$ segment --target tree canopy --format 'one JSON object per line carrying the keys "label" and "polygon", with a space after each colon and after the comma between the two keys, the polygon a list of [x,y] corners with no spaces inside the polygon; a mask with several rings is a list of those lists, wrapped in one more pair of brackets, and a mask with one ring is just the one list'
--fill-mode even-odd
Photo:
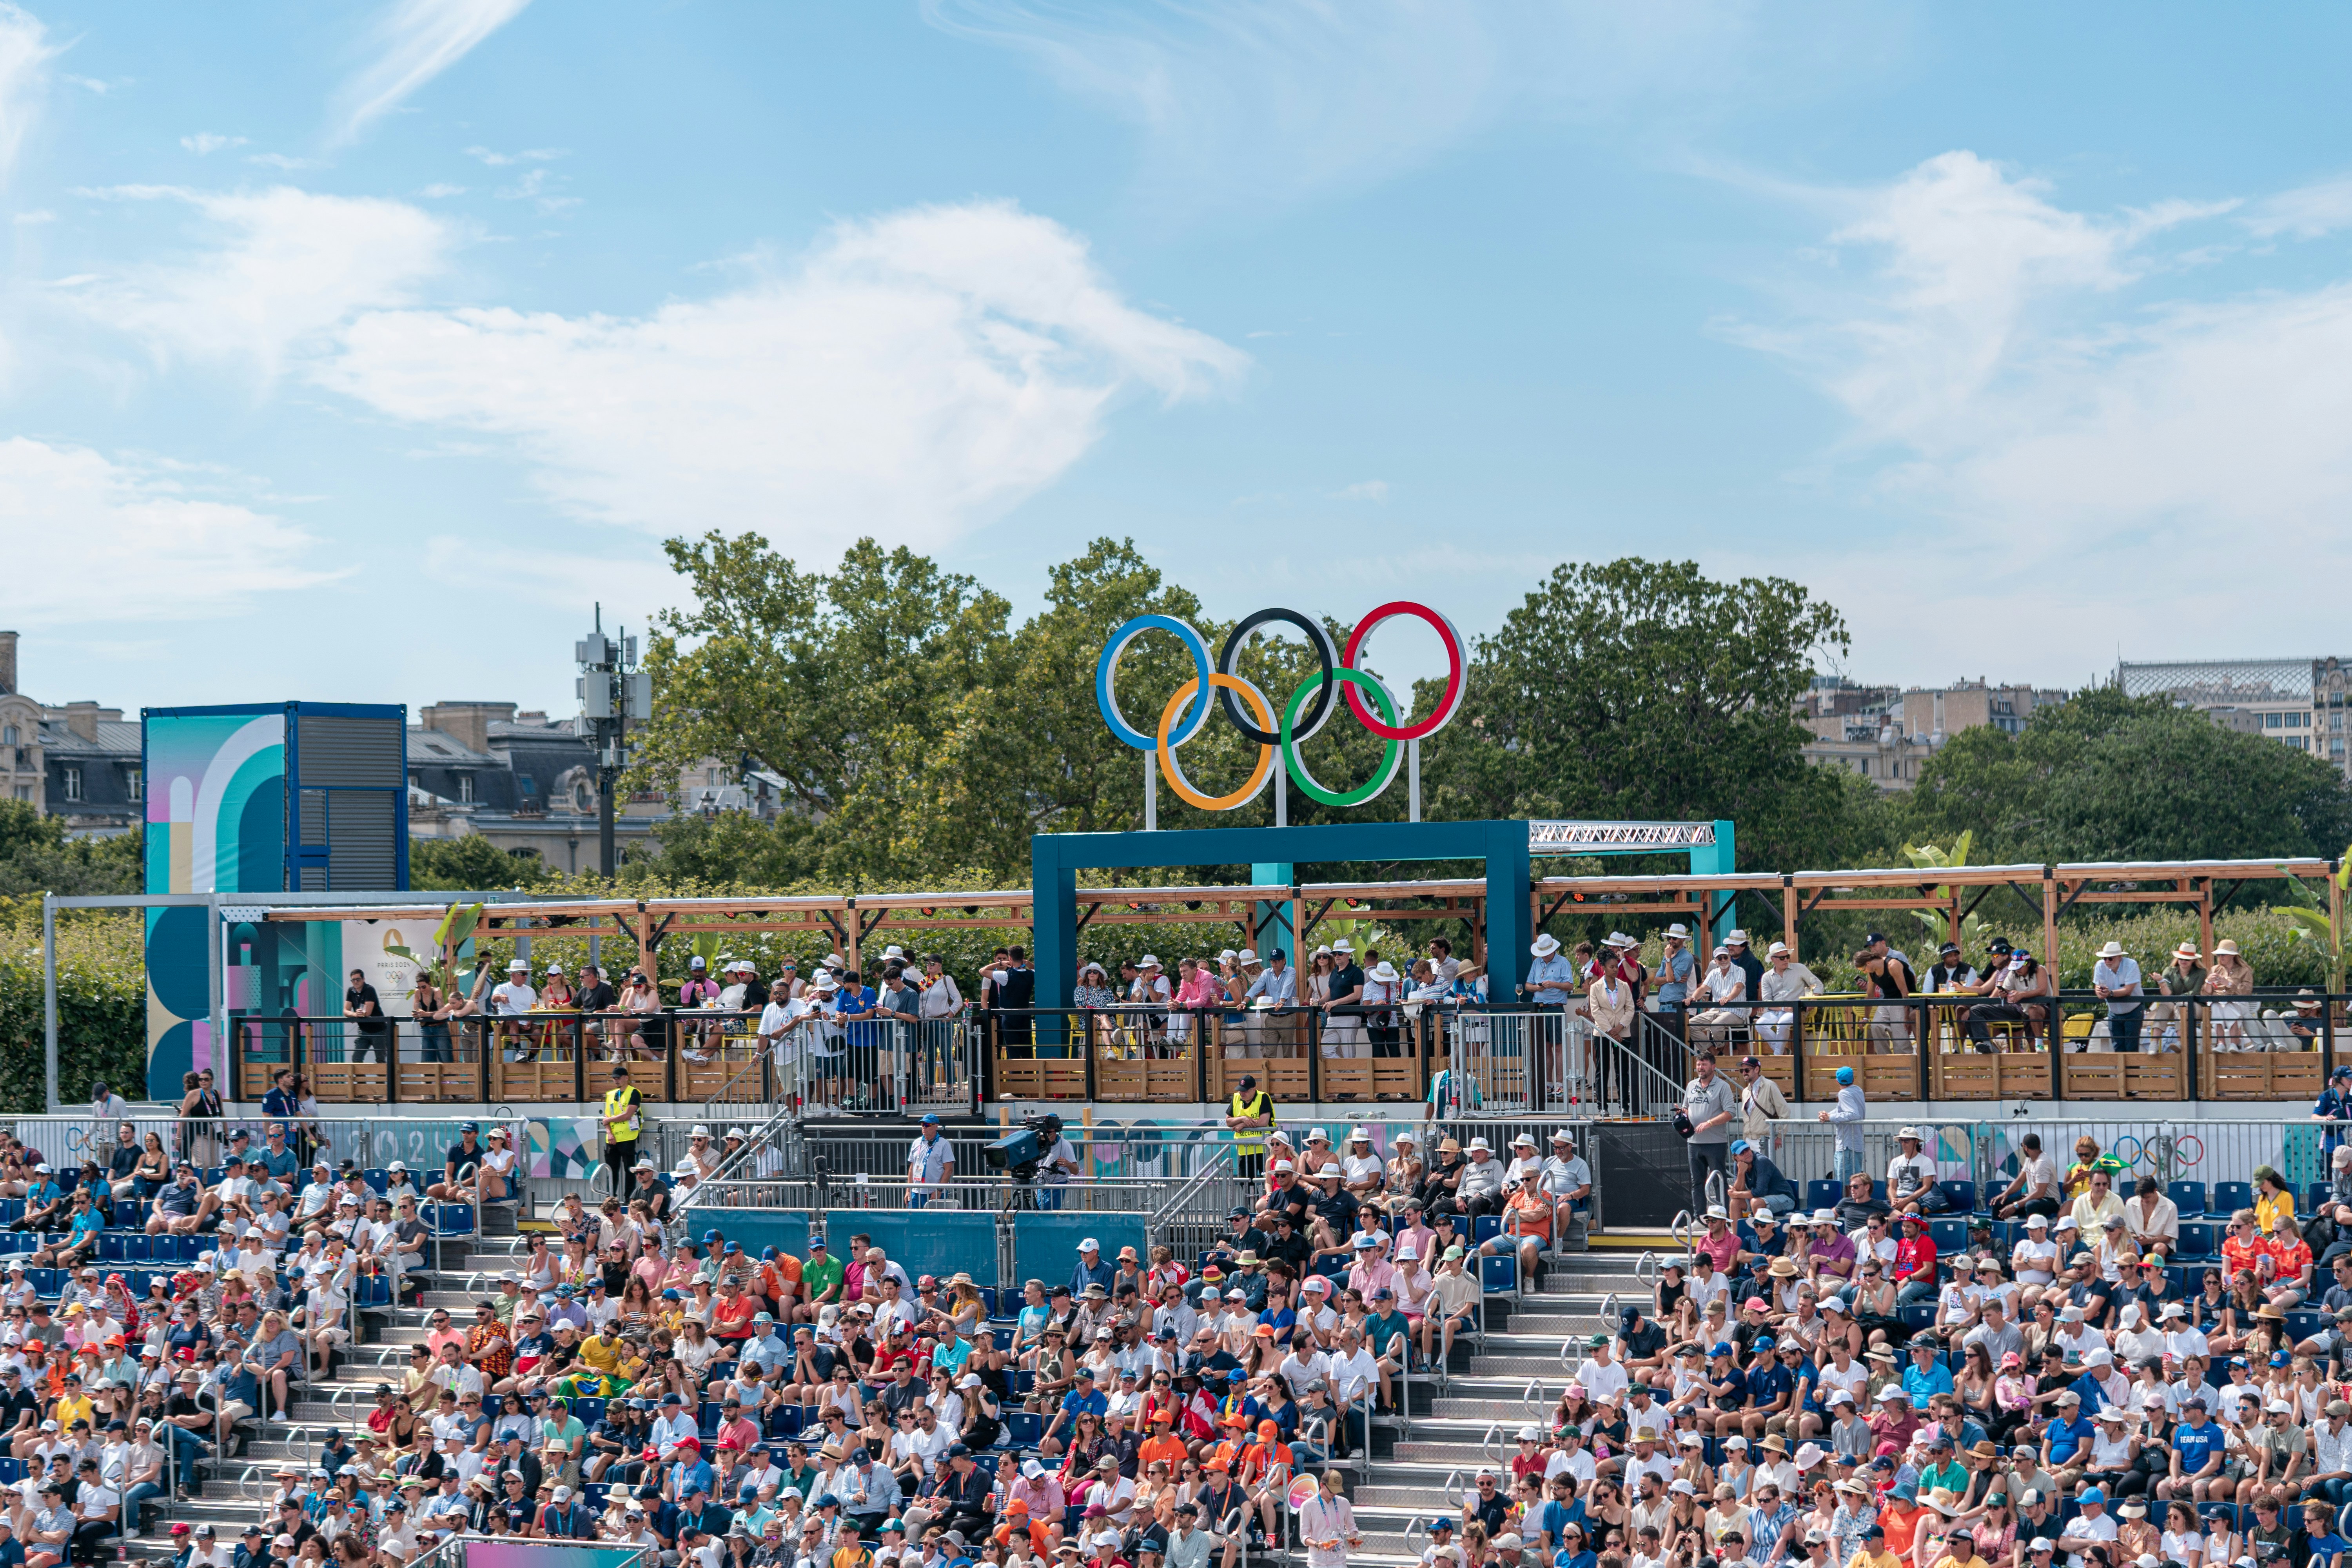
{"label": "tree canopy", "polygon": [[2261,735],[2225,730],[2202,712],[2176,707],[2161,696],[2133,699],[2112,688],[2094,688],[2056,707],[2037,708],[2020,735],[1980,725],[1951,737],[1925,767],[1903,814],[1912,834],[1930,837],[1973,832],[1978,861],[2043,862],[2334,856],[2352,838],[2352,795],[2339,771],[2322,759]]}
{"label": "tree canopy", "polygon": [[[797,810],[774,825],[681,820],[661,829],[668,873],[713,879],[754,872],[765,882],[1002,884],[1026,877],[1029,836],[1039,831],[1118,831],[1140,826],[1145,756],[1111,737],[1096,709],[1095,662],[1113,628],[1142,613],[1182,616],[1218,649],[1230,631],[1124,541],[1101,540],[1050,571],[1043,609],[1014,626],[1005,599],[917,555],[859,542],[834,572],[806,572],[754,535],[670,542],[694,607],[665,616],[649,645],[657,713],[639,737],[639,779],[650,784],[712,755],[776,773]],[[1788,716],[1822,652],[1845,647],[1843,622],[1799,585],[1777,579],[1712,582],[1693,563],[1628,561],[1557,570],[1495,636],[1475,643],[1463,710],[1424,752],[1425,815],[1433,818],[1527,815],[1742,819],[1742,854],[1774,863],[1860,842],[1893,847],[1884,807],[1860,781],[1802,763],[1803,731]],[[1118,697],[1129,723],[1146,731],[1194,670],[1173,638],[1144,637],[1123,658]],[[1384,744],[1357,725],[1340,721],[1302,744],[1306,763],[1327,785],[1345,789],[1377,773]],[[1313,653],[1293,629],[1252,638],[1239,667],[1278,709],[1316,670]],[[1220,795],[1247,777],[1256,748],[1219,722],[1182,748],[1182,766],[1202,791]],[[1289,820],[1402,820],[1408,795],[1402,781],[1363,808],[1325,808],[1293,787]],[[1160,786],[1161,826],[1259,826],[1272,821],[1271,791],[1231,814],[1196,812]],[[1426,713],[1441,690],[1426,681],[1400,701]]]}

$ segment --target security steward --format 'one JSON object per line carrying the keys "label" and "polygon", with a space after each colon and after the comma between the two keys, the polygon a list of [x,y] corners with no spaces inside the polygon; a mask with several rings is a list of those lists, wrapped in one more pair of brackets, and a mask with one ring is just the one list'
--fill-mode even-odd
{"label": "security steward", "polygon": [[601,1116],[605,1131],[604,1158],[618,1191],[635,1163],[642,1124],[642,1094],[630,1083],[627,1067],[617,1064],[612,1070],[613,1085],[604,1098]]}
{"label": "security steward", "polygon": [[1244,1180],[1261,1180],[1264,1173],[1264,1142],[1262,1131],[1274,1125],[1274,1116],[1270,1096],[1258,1089],[1255,1076],[1244,1075],[1231,1098],[1224,1125],[1234,1133],[1237,1170]]}

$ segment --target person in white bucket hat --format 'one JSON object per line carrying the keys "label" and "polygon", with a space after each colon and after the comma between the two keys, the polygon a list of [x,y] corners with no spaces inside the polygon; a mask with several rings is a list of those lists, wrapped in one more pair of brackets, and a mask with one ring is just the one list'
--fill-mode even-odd
{"label": "person in white bucket hat", "polygon": [[[1361,1059],[1370,1056],[1370,1037],[1363,1011],[1367,974],[1356,959],[1351,941],[1342,936],[1333,941],[1327,980],[1326,1012],[1320,1049],[1325,1059]],[[1355,1098],[1351,1092],[1341,1092],[1336,1098]]]}
{"label": "person in white bucket hat", "polygon": [[2092,973],[2092,986],[2096,995],[2107,1004],[2107,1039],[2115,1052],[2137,1054],[2139,1050],[2144,1016],[2142,977],[2138,965],[2125,951],[2120,942],[2111,940],[2100,950]]}

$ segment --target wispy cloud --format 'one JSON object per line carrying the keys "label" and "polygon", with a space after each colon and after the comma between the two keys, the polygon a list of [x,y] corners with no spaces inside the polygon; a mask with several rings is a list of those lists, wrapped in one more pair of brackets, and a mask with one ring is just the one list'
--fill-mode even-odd
{"label": "wispy cloud", "polygon": [[502,153],[479,145],[466,148],[467,154],[491,167],[505,167],[520,163],[551,162],[568,155],[567,150],[559,149],[532,149],[511,153]]}
{"label": "wispy cloud", "polygon": [[2246,228],[2262,238],[2281,236],[2299,239],[2317,238],[2352,226],[2352,177],[2319,183],[2278,194],[2250,205],[2241,220]]}
{"label": "wispy cloud", "polygon": [[308,170],[324,166],[322,160],[274,153],[249,154],[245,161],[248,163],[287,172]]}
{"label": "wispy cloud", "polygon": [[417,193],[421,197],[432,199],[446,198],[467,194],[467,187],[444,183],[434,183],[424,187]]}
{"label": "wispy cloud", "polygon": [[341,354],[316,371],[322,382],[395,418],[503,437],[537,465],[539,484],[562,506],[581,514],[657,532],[700,527],[711,517],[753,518],[791,548],[815,547],[850,530],[922,545],[950,540],[1057,479],[1098,439],[1113,403],[1133,390],[1173,400],[1216,392],[1244,370],[1245,356],[1215,339],[1140,310],[1122,299],[1069,231],[1006,204],[925,207],[836,227],[795,266],[708,300],[673,303],[645,318],[572,317],[498,310],[373,311],[349,328]]}
{"label": "wispy cloud", "polygon": [[208,132],[200,132],[183,136],[178,140],[184,149],[201,156],[225,149],[247,144],[247,138]]}
{"label": "wispy cloud", "polygon": [[[1861,214],[1829,236],[1799,312],[1735,336],[1784,358],[1844,409],[1850,426],[1819,483],[1858,481],[1874,511],[1909,510],[1944,522],[1939,536],[1905,546],[1906,562],[1926,579],[1981,587],[1991,602],[2040,591],[2058,562],[2074,589],[2085,553],[2126,539],[2142,557],[2242,540],[2328,578],[2352,570],[2352,541],[2340,521],[2352,502],[2352,467],[2340,436],[2352,422],[2352,279],[2254,290],[2219,300],[2163,297],[2177,274],[2163,244],[2193,249],[2196,235],[2172,231],[2231,210],[2231,203],[2176,203],[2111,216],[2070,209],[2044,184],[1960,151],[1932,159],[1862,199]],[[2005,543],[1997,558],[1983,553],[1987,528]],[[2226,614],[2200,600],[2199,616]],[[2257,602],[2272,584],[2247,584]],[[1976,619],[1952,619],[1973,637]]]}
{"label": "wispy cloud", "polygon": [[529,0],[394,0],[377,21],[372,39],[376,58],[345,85],[338,96],[335,142],[349,141],[466,55],[522,11]]}
{"label": "wispy cloud", "polygon": [[[319,542],[299,527],[247,505],[193,493],[175,477],[83,448],[17,437],[0,441],[0,518],[7,519],[17,580],[11,592],[11,616],[37,626],[101,626],[112,630],[143,622],[202,619],[237,613],[269,595],[312,587],[340,574],[308,564]],[[103,602],[93,600],[86,590],[90,582],[105,582]]]}
{"label": "wispy cloud", "polygon": [[1382,479],[1374,479],[1350,484],[1335,492],[1335,499],[1382,502],[1388,499],[1391,488],[1389,481]]}
{"label": "wispy cloud", "polygon": [[144,342],[160,360],[179,354],[208,358],[249,358],[268,375],[301,342],[365,310],[411,301],[415,284],[439,270],[457,237],[449,223],[404,204],[387,200],[322,195],[282,186],[254,193],[204,193],[177,187],[133,186],[93,194],[123,199],[183,204],[198,215],[205,246],[183,256],[97,277],[68,296],[75,308]]}
{"label": "wispy cloud", "polygon": [[1654,95],[1684,102],[1718,97],[1730,80],[1758,68],[1748,0],[1667,0],[1632,8],[1567,0],[1547,5],[1433,5],[1409,0],[1311,0],[1273,5],[1252,0],[923,0],[926,19],[947,33],[1019,53],[1061,88],[1135,125],[1143,136],[1142,185],[1151,205],[1171,208],[1282,202],[1324,189],[1358,187],[1420,165],[1514,113],[1602,117]]}
{"label": "wispy cloud", "polygon": [[58,52],[48,43],[44,26],[36,17],[11,5],[0,4],[0,188],[5,188],[31,123],[37,114],[37,106],[46,83],[47,64]]}

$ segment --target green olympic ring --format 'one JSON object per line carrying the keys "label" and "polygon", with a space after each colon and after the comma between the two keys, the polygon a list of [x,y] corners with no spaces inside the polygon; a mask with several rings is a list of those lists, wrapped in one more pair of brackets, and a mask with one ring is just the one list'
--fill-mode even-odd
{"label": "green olympic ring", "polygon": [[[1288,773],[1310,799],[1328,806],[1344,807],[1359,805],[1376,797],[1393,781],[1402,760],[1402,745],[1397,739],[1387,740],[1383,763],[1371,780],[1351,792],[1328,791],[1312,777],[1295,744],[1295,727],[1303,702],[1325,684],[1325,678],[1319,670],[1304,679],[1286,703],[1281,718],[1280,735],[1281,754]],[[1395,727],[1400,721],[1394,700],[1377,679],[1359,669],[1343,666],[1333,668],[1332,678],[1345,685],[1352,685],[1370,695],[1388,724]]]}

